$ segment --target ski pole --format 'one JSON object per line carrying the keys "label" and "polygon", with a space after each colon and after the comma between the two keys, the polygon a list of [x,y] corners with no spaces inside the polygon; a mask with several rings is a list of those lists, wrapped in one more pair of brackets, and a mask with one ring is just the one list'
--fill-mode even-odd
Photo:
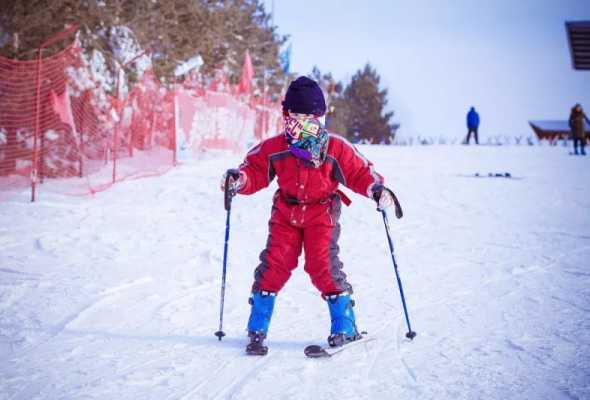
{"label": "ski pole", "polygon": [[[408,329],[408,331],[405,336],[411,340],[416,336],[416,332],[412,331],[410,323],[404,294],[401,281],[398,270],[398,267],[395,259],[393,243],[391,238],[388,219],[387,220],[387,215],[385,210],[379,210],[382,214],[386,232],[390,251],[393,263],[401,298],[406,321]],[[396,216],[398,213],[398,204],[396,204]],[[401,208],[399,208],[400,212],[401,214]]]}
{"label": "ski pole", "polygon": [[224,305],[225,289],[227,265],[227,260],[230,225],[231,203],[233,197],[236,194],[235,189],[230,188],[230,179],[236,176],[228,171],[224,185],[224,207],[227,212],[226,219],[226,224],[224,248],[222,278],[220,301],[220,306],[219,329],[215,334],[218,338],[220,342],[225,335],[223,331],[223,317]]}

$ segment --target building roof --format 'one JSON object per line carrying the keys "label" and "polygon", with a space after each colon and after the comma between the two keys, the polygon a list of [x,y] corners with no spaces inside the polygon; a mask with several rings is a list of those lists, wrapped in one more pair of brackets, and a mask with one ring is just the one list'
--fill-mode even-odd
{"label": "building roof", "polygon": [[[571,131],[568,120],[538,120],[536,121],[528,121],[532,128],[540,139],[548,137],[566,137],[570,135]],[[585,123],[585,129],[587,132],[590,131],[590,127],[586,121]]]}
{"label": "building roof", "polygon": [[559,131],[557,132],[565,131],[569,132],[570,130],[569,124],[567,120],[538,120],[536,121],[529,121],[530,124],[543,131]]}
{"label": "building roof", "polygon": [[572,21],[570,22],[566,22],[566,28],[573,68],[577,70],[590,70],[590,21]]}

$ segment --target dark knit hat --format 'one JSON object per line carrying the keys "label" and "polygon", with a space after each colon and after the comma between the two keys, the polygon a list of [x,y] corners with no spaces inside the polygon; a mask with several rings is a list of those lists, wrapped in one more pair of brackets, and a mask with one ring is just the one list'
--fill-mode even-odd
{"label": "dark knit hat", "polygon": [[290,111],[295,113],[312,114],[318,116],[325,115],[326,107],[324,96],[322,91],[318,84],[313,80],[304,76],[302,76],[291,82],[286,93],[284,101],[282,102],[283,110]]}

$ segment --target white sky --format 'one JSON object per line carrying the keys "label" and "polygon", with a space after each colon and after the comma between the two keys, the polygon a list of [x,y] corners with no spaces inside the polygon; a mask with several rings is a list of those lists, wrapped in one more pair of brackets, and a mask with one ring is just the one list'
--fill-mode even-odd
{"label": "white sky", "polygon": [[[579,102],[590,111],[590,71],[576,71],[572,69],[564,22],[575,20],[590,20],[590,0],[522,1],[428,1],[424,0],[370,1],[365,4],[356,1],[320,0],[282,1],[274,0],[274,22],[280,33],[290,35],[293,48],[290,70],[303,74],[309,73],[315,64],[324,72],[330,72],[338,79],[346,81],[368,61],[376,68],[382,79],[382,87],[389,89],[389,107],[396,112],[394,119],[402,124],[400,135],[412,135],[457,137],[465,135],[465,114],[472,104],[479,110],[482,122],[479,134],[484,138],[490,135],[532,135],[527,121],[537,119],[566,119],[573,104]],[[273,0],[265,0],[267,11],[273,10]]]}

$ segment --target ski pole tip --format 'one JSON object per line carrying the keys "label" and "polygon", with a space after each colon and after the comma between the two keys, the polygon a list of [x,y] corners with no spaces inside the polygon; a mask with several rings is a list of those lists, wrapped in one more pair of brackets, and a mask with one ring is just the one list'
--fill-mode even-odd
{"label": "ski pole tip", "polygon": [[406,333],[406,337],[411,340],[413,340],[413,338],[417,336],[416,332],[412,331],[410,331]]}
{"label": "ski pole tip", "polygon": [[222,331],[217,331],[216,333],[215,331],[215,336],[217,336],[219,341],[223,340],[222,339],[225,335],[226,334]]}

